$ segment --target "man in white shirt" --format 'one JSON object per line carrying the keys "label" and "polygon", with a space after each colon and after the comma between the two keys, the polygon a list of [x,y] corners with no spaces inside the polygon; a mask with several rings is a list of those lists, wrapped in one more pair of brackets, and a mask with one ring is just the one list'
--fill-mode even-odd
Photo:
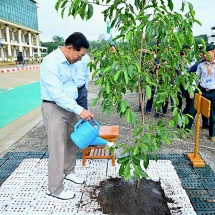
{"label": "man in white shirt", "polygon": [[[198,86],[202,93],[202,96],[211,101],[210,121],[209,126],[209,137],[211,141],[215,142],[215,55],[214,57],[215,53],[214,45],[209,43],[206,47],[206,51],[208,52],[210,58],[208,60],[206,56],[206,61],[202,62],[199,64],[196,72],[197,76],[199,76],[200,79],[199,86]],[[189,112],[187,113],[195,118],[196,113],[196,109],[194,107],[194,101],[193,99]],[[189,118],[189,121],[185,128],[186,129],[190,130],[193,122],[193,118]]]}
{"label": "man in white shirt", "polygon": [[60,47],[52,52],[47,56],[43,60],[40,67],[41,98],[43,102],[41,107],[44,124],[48,135],[48,150],[49,154],[48,169],[48,190],[46,195],[63,200],[73,199],[74,193],[65,189],[64,186],[64,179],[81,184],[85,181],[76,175],[74,171],[76,160],[77,147],[70,138],[70,135],[73,131],[75,123],[78,121],[78,116],[85,120],[89,120],[95,116],[89,111],[77,104],[76,100],[78,97],[78,91],[77,87],[78,81],[76,67],[74,64],[82,59],[89,47],[89,44],[86,38],[82,33],[77,32],[72,34],[67,38],[63,47]]}

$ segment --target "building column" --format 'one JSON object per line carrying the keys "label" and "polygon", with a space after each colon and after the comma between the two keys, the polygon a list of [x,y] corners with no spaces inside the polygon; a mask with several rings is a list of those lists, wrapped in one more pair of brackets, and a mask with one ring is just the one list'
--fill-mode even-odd
{"label": "building column", "polygon": [[29,49],[30,52],[30,56],[33,56],[32,45]]}
{"label": "building column", "polygon": [[10,39],[9,26],[6,26],[6,42],[10,43]]}
{"label": "building column", "polygon": [[32,51],[32,36],[31,32],[28,32],[28,36],[29,48],[29,55],[31,55],[27,57],[33,56]]}
{"label": "building column", "polygon": [[30,46],[32,46],[32,39],[31,32],[28,32],[28,41]]}
{"label": "building column", "polygon": [[22,38],[21,29],[18,29],[18,41],[19,47],[19,51],[22,52]]}
{"label": "building column", "polygon": [[14,52],[13,57],[15,58],[17,54],[16,53],[16,49],[14,47]]}
{"label": "building column", "polygon": [[39,57],[41,57],[41,52],[40,48],[37,48],[37,52]]}
{"label": "building column", "polygon": [[36,46],[39,46],[39,35],[36,35]]}
{"label": "building column", "polygon": [[9,43],[7,49],[8,47],[8,56],[11,56],[11,45]]}
{"label": "building column", "polygon": [[12,40],[15,41],[15,35],[13,30],[12,33]]}
{"label": "building column", "polygon": [[0,48],[1,53],[1,57],[3,61],[4,57],[3,47]]}

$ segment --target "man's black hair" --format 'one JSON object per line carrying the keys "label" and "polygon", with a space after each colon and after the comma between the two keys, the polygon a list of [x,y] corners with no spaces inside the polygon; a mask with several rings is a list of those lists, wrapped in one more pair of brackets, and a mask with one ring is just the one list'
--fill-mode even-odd
{"label": "man's black hair", "polygon": [[80,32],[76,32],[72,34],[65,40],[65,46],[67,46],[72,45],[75,50],[80,51],[81,48],[85,48],[88,49],[89,47],[89,43],[85,36],[81,33]]}
{"label": "man's black hair", "polygon": [[209,43],[211,44],[207,44],[206,47],[206,51],[210,51],[214,50],[214,46],[213,43]]}

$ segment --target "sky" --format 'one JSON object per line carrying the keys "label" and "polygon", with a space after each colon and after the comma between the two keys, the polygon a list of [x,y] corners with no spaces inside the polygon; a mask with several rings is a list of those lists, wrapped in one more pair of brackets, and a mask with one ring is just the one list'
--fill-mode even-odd
{"label": "sky", "polygon": [[[43,42],[48,42],[52,41],[52,36],[59,36],[65,39],[71,34],[76,31],[82,32],[86,36],[88,40],[92,41],[93,40],[98,40],[100,34],[106,34],[106,24],[100,11],[105,7],[94,7],[94,14],[92,18],[87,21],[82,21],[78,16],[74,21],[74,18],[70,16],[63,19],[61,18],[61,14],[55,10],[54,6],[57,0],[37,0],[39,4],[38,13],[39,30],[43,33],[40,34],[40,40]],[[195,36],[202,34],[211,35],[211,27],[215,25],[214,13],[215,7],[215,1],[211,0],[187,0],[192,3],[196,12],[196,18],[202,23],[202,27],[196,24],[194,25],[193,32]],[[180,8],[181,0],[173,0],[175,9]],[[112,35],[113,33],[113,37],[115,33],[113,30]]]}

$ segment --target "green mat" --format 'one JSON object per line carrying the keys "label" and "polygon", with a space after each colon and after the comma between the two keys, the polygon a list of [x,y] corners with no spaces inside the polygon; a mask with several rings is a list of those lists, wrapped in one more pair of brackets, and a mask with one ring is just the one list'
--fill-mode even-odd
{"label": "green mat", "polygon": [[4,127],[5,126],[20,117],[41,105],[40,87],[40,83],[39,82],[35,82],[27,85],[22,85],[11,89],[6,91],[0,91],[0,128]]}

